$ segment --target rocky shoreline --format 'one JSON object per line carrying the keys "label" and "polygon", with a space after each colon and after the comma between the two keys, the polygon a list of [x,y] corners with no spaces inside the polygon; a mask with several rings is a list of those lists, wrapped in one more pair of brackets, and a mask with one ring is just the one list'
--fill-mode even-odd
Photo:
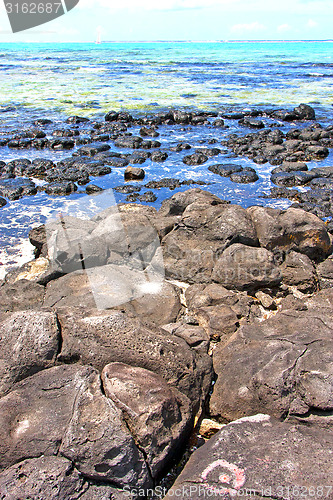
{"label": "rocky shoreline", "polygon": [[[123,204],[84,220],[63,216],[58,224],[32,229],[29,239],[35,248],[35,260],[8,274],[0,286],[0,372],[0,416],[2,435],[0,446],[0,498],[66,499],[185,498],[257,498],[262,499],[333,498],[332,442],[333,394],[332,332],[333,281],[332,236],[329,226],[309,210],[294,207],[284,210],[255,206],[245,209],[198,188],[176,193],[164,202],[159,210],[144,205]],[[177,464],[190,445],[194,451],[175,483],[164,489],[171,466]],[[111,114],[107,123],[119,122],[119,114]],[[144,288],[143,277],[158,287]],[[99,288],[103,275],[112,280]],[[190,120],[188,116],[176,115],[180,121]]]}

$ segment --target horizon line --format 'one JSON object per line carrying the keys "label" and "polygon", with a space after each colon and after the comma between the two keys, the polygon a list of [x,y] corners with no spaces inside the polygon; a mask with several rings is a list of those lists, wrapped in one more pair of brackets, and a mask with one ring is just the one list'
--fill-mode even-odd
{"label": "horizon line", "polygon": [[[101,41],[100,44],[117,43],[308,43],[329,42],[333,42],[333,39],[270,39],[227,39],[205,40],[161,40],[155,39],[153,40],[109,40]],[[75,43],[96,44],[95,40],[88,41],[86,40],[75,41],[71,40],[65,41],[42,41],[30,40],[24,41],[0,41],[0,44],[33,43],[60,43],[58,44],[70,43],[77,44]]]}

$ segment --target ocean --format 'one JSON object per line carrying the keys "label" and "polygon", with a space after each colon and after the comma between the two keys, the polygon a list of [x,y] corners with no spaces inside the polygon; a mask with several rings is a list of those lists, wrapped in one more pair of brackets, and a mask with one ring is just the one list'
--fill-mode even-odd
{"label": "ocean", "polygon": [[[127,110],[135,116],[149,115],[168,109],[200,110],[221,112],[253,109],[292,108],[301,103],[311,104],[316,112],[317,119],[324,127],[333,123],[333,42],[177,42],[77,44],[0,44],[0,130],[2,134],[31,127],[32,122],[40,117],[53,120],[55,128],[60,128],[69,115],[78,115],[101,121],[108,110]],[[166,162],[160,164],[147,161],[143,166],[146,172],[144,183],[166,177],[200,180],[211,183],[204,188],[223,198],[246,207],[255,204],[285,208],[291,203],[286,200],[263,199],[262,195],[271,191],[270,173],[273,167],[269,164],[257,165],[247,158],[232,158],[230,152],[199,166],[186,167],[176,154],[170,154]],[[34,196],[10,202],[0,210],[0,262],[3,275],[10,267],[31,259],[31,247],[26,243],[30,228],[45,222],[52,212],[59,210],[68,199],[50,197],[41,192]],[[210,127],[191,127],[175,126],[159,129],[162,148],[168,150],[170,144],[185,141],[196,147],[206,144],[211,137],[217,138],[217,146],[232,133],[247,134],[234,119],[225,122],[229,128],[214,130]],[[259,175],[259,182],[246,185],[233,183],[227,178],[221,178],[208,171],[208,165],[227,161],[254,167]],[[27,149],[18,151],[3,146],[0,150],[0,160],[7,161],[22,157],[32,159],[41,157],[56,160],[71,156],[72,152]],[[90,180],[103,188],[113,188],[123,183],[123,169],[114,169],[110,175]],[[152,205],[158,208],[163,200],[174,193],[164,188],[154,192],[158,198]],[[332,164],[332,153],[324,161],[307,163],[309,167]],[[83,187],[69,198],[74,201],[87,198]],[[286,131],[291,124],[277,123],[281,130]],[[115,193],[117,202],[125,200],[125,196]],[[134,129],[130,132],[137,134],[138,130]]]}

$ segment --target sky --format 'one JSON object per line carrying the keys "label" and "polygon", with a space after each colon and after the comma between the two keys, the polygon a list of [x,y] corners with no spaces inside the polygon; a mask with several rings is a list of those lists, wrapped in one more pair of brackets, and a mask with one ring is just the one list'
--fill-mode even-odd
{"label": "sky", "polygon": [[[187,40],[198,41],[221,40],[303,40],[333,39],[333,0],[80,0],[78,5],[65,15],[46,24],[20,33],[12,34],[4,3],[0,0],[0,42],[94,42],[99,31],[102,41],[118,41]],[[14,2],[24,0],[8,0]]]}

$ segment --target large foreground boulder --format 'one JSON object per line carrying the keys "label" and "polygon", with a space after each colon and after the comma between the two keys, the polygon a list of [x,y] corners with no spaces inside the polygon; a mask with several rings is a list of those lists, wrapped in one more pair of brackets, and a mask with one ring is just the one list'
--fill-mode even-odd
{"label": "large foreground boulder", "polygon": [[194,452],[184,469],[165,497],[165,500],[177,497],[198,499],[211,498],[231,499],[240,497],[248,500],[255,498],[260,500],[269,499],[287,500],[301,498],[332,498],[333,478],[332,446],[333,430],[325,430],[278,422],[267,415],[258,414],[231,423],[223,428],[203,446]]}
{"label": "large foreground boulder", "polygon": [[90,364],[100,371],[108,364],[112,362],[119,362],[149,370],[163,377],[169,385],[174,387],[184,394],[191,400],[194,412],[198,411],[204,402],[210,387],[212,372],[211,359],[208,355],[200,354],[189,346],[183,339],[154,327],[146,326],[136,318],[120,311],[87,311],[76,308],[59,308],[57,311],[61,328],[63,342],[61,351],[57,359],[62,362],[80,362],[84,364]]}
{"label": "large foreground boulder", "polygon": [[326,416],[333,410],[333,366],[332,349],[333,319],[332,315],[333,297],[332,288],[318,293],[306,302],[286,299],[286,305],[273,317],[263,322],[256,321],[250,324],[242,326],[226,346],[216,346],[213,357],[214,369],[217,374],[217,379],[210,403],[211,414],[225,421],[232,420],[259,412],[264,412],[279,418],[301,417],[312,421],[315,415],[319,425],[326,425],[328,420]]}
{"label": "large foreground boulder", "polygon": [[0,397],[10,391],[14,384],[37,372],[50,367],[54,365],[60,344],[60,334],[56,316],[54,312],[50,311],[23,311],[7,315],[0,322]]}

